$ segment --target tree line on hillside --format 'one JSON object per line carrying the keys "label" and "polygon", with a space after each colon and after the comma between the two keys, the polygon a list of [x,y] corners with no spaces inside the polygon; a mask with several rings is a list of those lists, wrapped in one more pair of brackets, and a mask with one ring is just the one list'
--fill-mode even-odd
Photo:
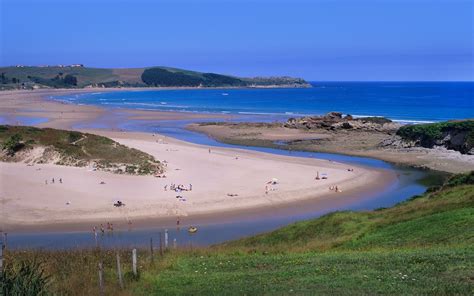
{"label": "tree line on hillside", "polygon": [[9,78],[4,71],[0,75],[0,83],[3,84],[7,84],[12,83],[14,84],[22,82],[19,79],[15,77]]}
{"label": "tree line on hillside", "polygon": [[246,82],[234,77],[211,73],[204,73],[201,75],[197,75],[187,74],[183,72],[172,72],[168,70],[159,68],[151,68],[145,70],[141,76],[142,81],[148,86],[163,87],[171,87],[176,86],[193,87],[202,86],[206,87],[229,86],[245,86]]}
{"label": "tree line on hillside", "polygon": [[60,72],[55,77],[50,79],[46,78],[31,76],[27,76],[29,77],[27,78],[36,83],[56,88],[69,88],[76,87],[77,85],[77,77],[74,76],[70,74],[64,75],[64,74]]}

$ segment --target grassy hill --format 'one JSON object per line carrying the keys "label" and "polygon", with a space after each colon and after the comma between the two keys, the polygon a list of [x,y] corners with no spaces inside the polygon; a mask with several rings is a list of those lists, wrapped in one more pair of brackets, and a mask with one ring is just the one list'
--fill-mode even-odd
{"label": "grassy hill", "polygon": [[92,134],[47,128],[42,129],[33,127],[17,126],[8,126],[0,125],[0,160],[17,162],[22,161],[33,163],[52,163],[60,165],[79,166],[86,166],[93,165],[98,169],[109,171],[116,173],[141,174],[153,174],[162,171],[162,167],[159,161],[155,160],[153,156],[138,150],[124,146],[108,138]]}
{"label": "grassy hill", "polygon": [[139,264],[141,269],[139,278],[135,279],[130,274],[130,259],[127,251],[122,250],[123,268],[126,275],[126,290],[119,289],[116,279],[114,251],[71,251],[9,252],[6,259],[18,262],[35,257],[45,262],[45,270],[54,277],[48,288],[60,294],[97,294],[97,263],[100,257],[106,268],[106,291],[108,295],[312,295],[372,295],[376,294],[407,295],[472,295],[474,290],[474,172],[452,177],[445,185],[390,208],[364,212],[340,212],[329,214],[317,219],[296,223],[269,233],[243,239],[207,248],[190,250],[169,250],[152,265],[145,249],[140,251]]}
{"label": "grassy hill", "polygon": [[[306,87],[311,86],[303,79],[287,77],[269,77],[241,78],[227,75],[223,75],[212,73],[205,73],[168,67],[126,68],[97,68],[64,66],[32,67],[26,66],[24,67],[0,67],[0,89],[19,88],[24,87],[28,88],[33,87],[73,88],[77,87],[80,88],[89,86],[104,87],[117,87],[121,86],[128,87],[165,86],[172,87],[195,87],[199,86],[208,87],[270,87],[268,86]],[[78,81],[69,83],[64,81],[65,76],[73,77]]]}

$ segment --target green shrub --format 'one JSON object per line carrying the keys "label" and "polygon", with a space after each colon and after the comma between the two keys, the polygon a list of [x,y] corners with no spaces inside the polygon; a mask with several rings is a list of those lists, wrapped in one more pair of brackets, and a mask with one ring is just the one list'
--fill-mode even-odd
{"label": "green shrub", "polygon": [[22,261],[18,266],[6,265],[0,283],[0,290],[3,295],[19,295],[26,296],[49,295],[48,290],[49,277],[45,274],[41,264],[35,261]]}
{"label": "green shrub", "polygon": [[474,120],[467,120],[463,121],[452,121],[435,123],[425,124],[407,125],[400,128],[396,133],[405,140],[420,141],[420,144],[424,147],[432,147],[436,140],[440,140],[442,137],[444,132],[450,131],[457,132],[467,132],[466,144],[470,147],[474,145]]}
{"label": "green shrub", "polygon": [[369,122],[379,124],[383,124],[392,122],[391,120],[383,117],[363,117],[361,118],[357,118],[356,120],[365,122]]}
{"label": "green shrub", "polygon": [[453,176],[446,182],[444,186],[448,187],[452,187],[462,185],[470,185],[474,184],[474,171],[471,171],[471,172],[463,174],[457,174]]}
{"label": "green shrub", "polygon": [[20,134],[15,134],[6,139],[6,140],[3,145],[3,150],[6,150],[7,154],[11,156],[12,156],[24,146],[25,145],[21,142],[22,140],[22,138]]}

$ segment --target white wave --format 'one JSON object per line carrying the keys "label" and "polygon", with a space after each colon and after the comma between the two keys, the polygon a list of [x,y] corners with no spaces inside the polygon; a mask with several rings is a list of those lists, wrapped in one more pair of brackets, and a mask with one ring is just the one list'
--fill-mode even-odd
{"label": "white wave", "polygon": [[434,123],[438,121],[417,120],[413,120],[397,119],[391,119],[392,121],[404,124],[417,124]]}
{"label": "white wave", "polygon": [[389,119],[393,121],[394,122],[396,122],[404,124],[416,124],[433,123],[438,121],[425,120],[421,120],[403,119],[391,119],[393,118],[377,115],[352,115],[351,113],[351,116],[355,118],[374,117],[382,118],[384,117]]}
{"label": "white wave", "polygon": [[[276,115],[285,116],[289,115],[286,111],[285,113],[267,112],[249,112],[241,111],[236,113],[239,113],[237,114],[250,115]],[[311,116],[308,114],[292,113],[291,115],[296,116]]]}

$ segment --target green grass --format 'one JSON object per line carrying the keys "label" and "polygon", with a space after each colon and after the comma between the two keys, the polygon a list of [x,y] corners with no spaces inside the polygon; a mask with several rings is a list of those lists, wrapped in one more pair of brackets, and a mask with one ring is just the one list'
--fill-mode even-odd
{"label": "green grass", "polygon": [[171,266],[156,274],[150,273],[143,274],[143,280],[146,284],[136,287],[134,292],[140,295],[287,295],[291,294],[320,295],[342,295],[407,294],[411,295],[432,294],[459,294],[470,295],[473,287],[469,275],[474,269],[473,249],[468,247],[455,249],[399,250],[389,251],[381,250],[358,252],[293,253],[277,254],[213,255],[177,257]]}
{"label": "green grass", "polygon": [[130,275],[129,251],[120,249],[124,272],[129,274],[126,280],[126,288],[123,292],[118,288],[115,269],[115,251],[74,250],[61,252],[47,251],[7,252],[7,259],[19,262],[23,259],[38,258],[46,262],[46,273],[52,275],[51,290],[61,295],[88,295],[97,293],[97,262],[104,262],[108,295],[353,295],[473,295],[474,288],[474,172],[453,176],[444,186],[390,208],[364,212],[336,212],[316,219],[295,223],[272,232],[205,248],[173,250],[166,252],[163,258],[156,258],[152,265],[146,249],[139,251],[140,278],[135,281]]}
{"label": "green grass", "polygon": [[[0,147],[18,135],[22,138],[22,151],[31,149],[38,146],[45,147],[47,151],[53,151],[59,154],[61,158],[55,163],[62,165],[87,166],[92,162],[96,163],[98,168],[109,169],[117,173],[148,174],[152,174],[161,171],[162,168],[159,162],[150,155],[136,149],[126,147],[108,138],[96,135],[74,131],[69,131],[46,128],[43,129],[34,127],[16,126],[0,126]],[[6,156],[2,160],[15,160],[10,157]]]}

